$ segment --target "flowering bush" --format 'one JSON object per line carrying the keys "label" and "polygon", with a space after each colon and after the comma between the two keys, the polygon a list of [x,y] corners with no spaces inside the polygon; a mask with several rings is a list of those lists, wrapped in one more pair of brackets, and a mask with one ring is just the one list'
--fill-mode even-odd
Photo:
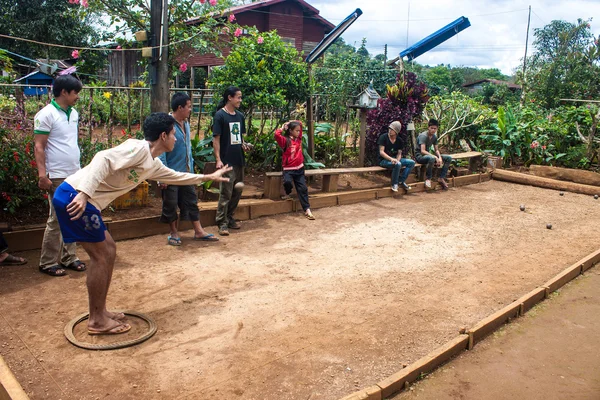
{"label": "flowering bush", "polygon": [[4,211],[13,214],[20,208],[36,204],[39,205],[47,201],[47,197],[37,186],[38,179],[37,168],[34,155],[34,149],[33,138],[31,134],[24,134],[20,132],[13,132],[4,128],[0,128],[0,141],[1,145],[0,156],[0,181],[2,184],[0,191],[0,208]]}
{"label": "flowering bush", "polygon": [[387,85],[387,96],[378,100],[378,107],[367,114],[366,160],[371,164],[375,164],[377,159],[377,141],[380,135],[387,132],[387,128],[390,123],[396,120],[402,122],[402,129],[398,136],[402,144],[404,154],[410,154],[410,140],[407,140],[407,132],[406,127],[409,122],[420,119],[424,109],[429,99],[428,90],[425,84],[417,79],[417,75],[409,71],[404,74],[398,74],[394,86]]}

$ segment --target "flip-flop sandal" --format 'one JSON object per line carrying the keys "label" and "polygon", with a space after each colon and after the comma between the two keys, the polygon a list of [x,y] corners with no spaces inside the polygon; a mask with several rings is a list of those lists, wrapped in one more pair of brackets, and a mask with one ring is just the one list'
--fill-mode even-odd
{"label": "flip-flop sandal", "polygon": [[170,236],[168,236],[168,244],[172,246],[180,246],[182,245],[181,238],[174,238]]}
{"label": "flip-flop sandal", "polygon": [[126,323],[122,323],[110,329],[101,331],[99,330],[88,329],[88,334],[91,335],[109,335],[122,334],[127,332],[131,330],[131,325],[130,325]]}
{"label": "flip-flop sandal", "polygon": [[305,212],[305,217],[309,220],[315,220],[315,218],[313,214],[312,213],[310,214],[306,214]]}
{"label": "flip-flop sandal", "polygon": [[9,254],[1,263],[0,261],[0,266],[19,265],[23,265],[27,263],[26,259],[21,257],[17,257]]}
{"label": "flip-flop sandal", "polygon": [[193,240],[200,241],[219,241],[219,239],[213,234],[207,234],[206,236],[198,237],[194,236]]}
{"label": "flip-flop sandal", "polygon": [[77,260],[67,265],[61,264],[59,264],[60,267],[64,269],[68,269],[73,270],[78,272],[82,272],[86,271],[87,268],[85,263],[84,263],[79,260]]}
{"label": "flip-flop sandal", "polygon": [[[63,276],[67,275],[67,274],[63,267],[58,265],[47,268],[43,268],[39,267],[39,271],[43,273],[47,274],[51,276]],[[58,272],[61,271],[63,272]]]}

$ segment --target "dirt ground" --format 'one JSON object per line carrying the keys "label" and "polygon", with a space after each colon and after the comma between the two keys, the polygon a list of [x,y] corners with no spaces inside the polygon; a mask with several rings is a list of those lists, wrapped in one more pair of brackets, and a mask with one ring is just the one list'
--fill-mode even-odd
{"label": "dirt ground", "polygon": [[[118,259],[109,296],[109,307],[136,310],[153,316],[159,327],[158,334],[140,346],[109,352],[93,352],[76,348],[63,338],[63,329],[68,321],[86,309],[85,275],[73,272],[66,278],[53,278],[38,273],[35,261],[23,267],[0,267],[0,352],[32,399],[335,399],[382,380],[455,336],[461,327],[468,327],[542,283],[576,261],[598,248],[597,231],[600,218],[600,202],[585,196],[493,181],[443,192],[425,193],[315,210],[317,221],[308,221],[298,213],[245,221],[241,230],[215,244],[185,241],[183,247],[168,247],[162,235],[118,243]],[[141,333],[136,329],[119,339],[129,339]],[[28,252],[21,255],[37,260],[39,252]],[[526,212],[519,211],[519,204],[526,204]]]}
{"label": "dirt ground", "polygon": [[463,353],[453,361],[434,372],[402,394],[395,397],[394,400],[423,399],[460,399],[497,400],[510,399],[551,400],[555,399],[586,400],[600,400],[600,353],[598,349],[600,333],[600,270],[596,267],[555,293],[551,298],[476,346],[471,352]]}

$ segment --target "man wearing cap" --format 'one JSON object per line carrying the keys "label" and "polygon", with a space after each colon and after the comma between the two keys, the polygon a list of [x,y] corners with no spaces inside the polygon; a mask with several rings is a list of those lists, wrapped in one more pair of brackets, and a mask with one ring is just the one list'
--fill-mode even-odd
{"label": "man wearing cap", "polygon": [[426,175],[425,186],[428,190],[432,187],[431,182],[434,164],[437,167],[442,167],[439,176],[438,182],[444,191],[448,189],[448,185],[445,179],[450,165],[452,161],[452,157],[449,155],[442,155],[439,150],[437,142],[438,142],[437,135],[436,135],[439,125],[438,121],[434,119],[430,119],[428,122],[428,130],[421,133],[417,139],[417,146],[415,150],[415,157],[417,162],[422,165],[426,165]]}
{"label": "man wearing cap", "polygon": [[[402,124],[398,121],[394,121],[389,126],[388,133],[383,134],[378,138],[379,156],[379,166],[392,170],[391,186],[392,192],[397,192],[400,185],[407,194],[411,187],[405,182],[411,171],[415,165],[414,161],[406,158],[402,158],[402,149],[404,145],[399,138],[399,134],[402,128]],[[405,167],[401,175],[400,175],[402,167]]]}

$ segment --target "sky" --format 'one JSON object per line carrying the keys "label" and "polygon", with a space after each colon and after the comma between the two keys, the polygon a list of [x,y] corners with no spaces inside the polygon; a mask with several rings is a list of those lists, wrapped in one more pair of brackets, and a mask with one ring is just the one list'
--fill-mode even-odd
{"label": "sky", "polygon": [[512,75],[517,67],[521,69],[525,48],[529,4],[532,8],[530,28],[528,55],[533,51],[534,28],[542,28],[553,20],[564,20],[575,23],[578,18],[586,19],[596,16],[591,22],[591,29],[596,37],[600,34],[600,0],[490,0],[370,0],[364,1],[342,0],[306,0],[320,11],[320,15],[336,25],[358,8],[364,12],[342,36],[347,43],[359,47],[363,38],[367,38],[367,48],[372,55],[384,53],[384,44],[388,44],[388,59],[396,58],[401,51],[462,16],[469,18],[471,26],[437,47],[415,59],[418,63],[431,65],[448,64],[455,66],[473,66],[481,68],[499,68],[504,74]]}

